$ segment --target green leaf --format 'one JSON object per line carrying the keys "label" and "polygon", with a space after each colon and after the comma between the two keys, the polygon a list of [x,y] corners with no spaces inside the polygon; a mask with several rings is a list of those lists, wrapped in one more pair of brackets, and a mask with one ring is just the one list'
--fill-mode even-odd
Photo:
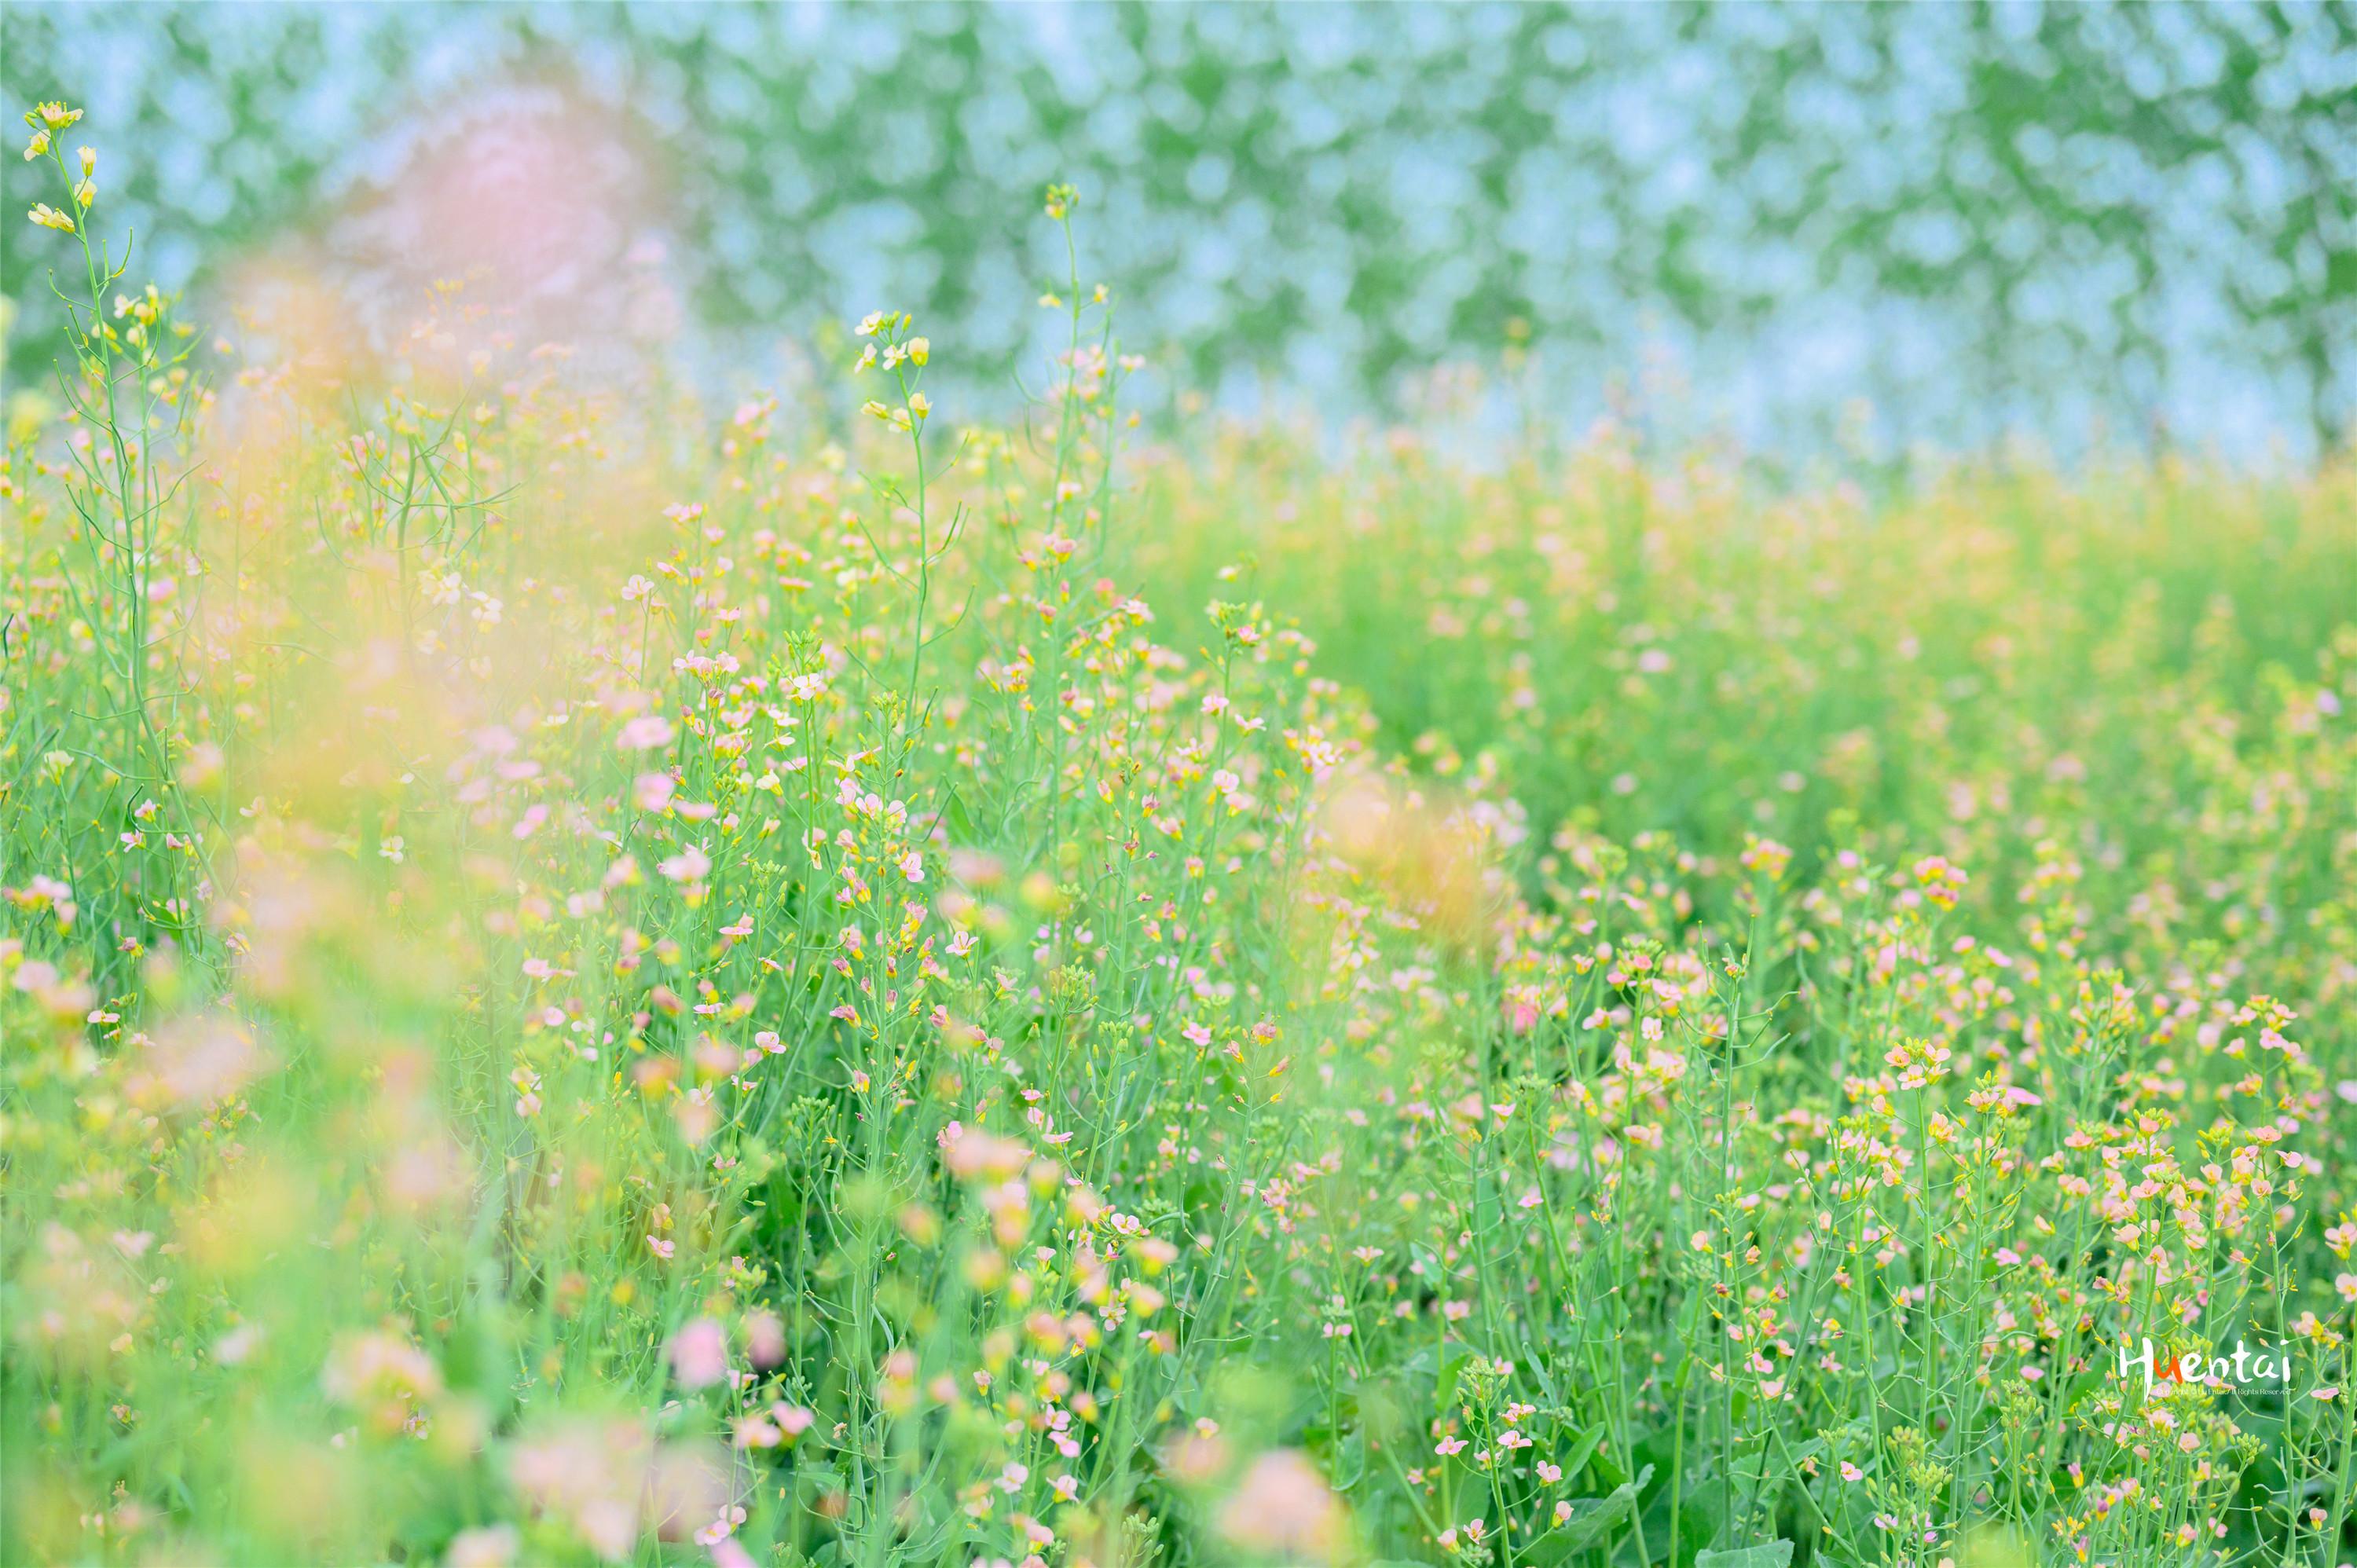
{"label": "green leaf", "polygon": [[1562,1451],[1559,1462],[1566,1477],[1577,1477],[1601,1445],[1607,1433],[1606,1427],[1599,1423],[1591,1425],[1576,1436],[1567,1448]]}
{"label": "green leaf", "polygon": [[1625,1482],[1603,1498],[1573,1500],[1571,1515],[1564,1522],[1539,1538],[1528,1552],[1518,1554],[1518,1560],[1535,1568],[1546,1568],[1577,1552],[1603,1543],[1634,1511],[1639,1494],[1652,1476],[1652,1467],[1647,1465],[1636,1478]]}
{"label": "green leaf", "polygon": [[1436,1407],[1445,1410],[1454,1406],[1462,1373],[1471,1359],[1470,1354],[1460,1352],[1447,1358],[1439,1370],[1434,1398]]}
{"label": "green leaf", "polygon": [[1726,1550],[1704,1550],[1695,1559],[1694,1568],[1788,1568],[1794,1550],[1793,1542],[1779,1540],[1766,1543]]}

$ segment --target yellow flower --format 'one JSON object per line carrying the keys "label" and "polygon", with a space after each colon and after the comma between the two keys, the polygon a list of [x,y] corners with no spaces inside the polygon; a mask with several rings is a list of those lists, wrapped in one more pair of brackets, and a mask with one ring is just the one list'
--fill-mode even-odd
{"label": "yellow flower", "polygon": [[889,422],[892,413],[881,402],[870,400],[862,404],[862,412],[880,420]]}
{"label": "yellow flower", "polygon": [[70,217],[43,203],[36,203],[27,215],[35,224],[70,234],[76,232],[76,225]]}
{"label": "yellow flower", "polygon": [[864,338],[872,337],[888,327],[892,319],[892,312],[876,311],[868,314],[860,320],[856,328],[856,336]]}
{"label": "yellow flower", "polygon": [[927,338],[920,336],[911,338],[906,347],[909,359],[915,364],[920,367],[928,362],[930,351],[930,343]]}
{"label": "yellow flower", "polygon": [[38,127],[45,124],[49,130],[61,129],[70,125],[82,118],[81,111],[70,108],[59,101],[38,103],[35,110],[27,113],[25,119],[28,125]]}
{"label": "yellow flower", "polygon": [[93,202],[95,196],[95,186],[91,179],[86,177],[75,184],[72,189],[72,197],[78,207],[86,210]]}
{"label": "yellow flower", "polygon": [[931,405],[929,401],[921,392],[911,393],[909,402],[909,406],[911,413],[916,419],[920,421],[929,416]]}
{"label": "yellow flower", "polygon": [[23,156],[26,161],[33,161],[47,154],[51,145],[51,134],[46,128],[36,132],[25,148]]}
{"label": "yellow flower", "polygon": [[97,156],[95,150],[84,145],[77,150],[80,166],[84,176],[88,177],[93,175]]}

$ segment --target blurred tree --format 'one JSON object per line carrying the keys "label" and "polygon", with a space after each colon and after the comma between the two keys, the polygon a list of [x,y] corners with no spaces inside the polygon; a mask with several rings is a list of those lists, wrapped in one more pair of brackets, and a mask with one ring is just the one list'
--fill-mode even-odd
{"label": "blurred tree", "polygon": [[[1,75],[12,103],[63,94],[88,102],[108,155],[105,216],[168,236],[146,262],[178,281],[382,179],[392,148],[503,79],[555,73],[651,132],[675,205],[676,265],[725,343],[751,324],[789,332],[885,300],[918,308],[987,365],[1012,364],[1025,328],[1005,306],[1056,274],[1031,211],[1049,177],[1073,177],[1093,206],[1094,272],[1121,283],[1131,339],[1182,346],[1191,381],[1243,394],[1260,381],[1382,399],[1404,372],[1495,347],[1525,322],[1558,387],[1588,387],[1658,343],[1686,363],[1699,404],[1762,439],[1829,430],[1852,396],[1874,397],[1890,439],[1974,443],[2028,427],[2070,441],[2095,420],[2248,448],[2279,433],[2330,445],[2357,414],[2357,5],[2319,5],[1620,7],[1473,6],[239,6],[7,5]],[[6,292],[28,307],[8,363],[18,377],[48,355],[24,233],[6,230]],[[13,160],[1,177],[16,207],[37,199]]]}

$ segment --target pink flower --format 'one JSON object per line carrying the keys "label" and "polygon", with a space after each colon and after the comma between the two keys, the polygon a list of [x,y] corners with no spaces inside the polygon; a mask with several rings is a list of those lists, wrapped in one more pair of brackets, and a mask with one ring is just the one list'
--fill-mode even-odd
{"label": "pink flower", "polygon": [[618,737],[618,748],[630,751],[653,750],[669,745],[675,734],[674,728],[667,719],[656,714],[644,714],[630,720],[623,725]]}
{"label": "pink flower", "polygon": [[1279,1449],[1258,1455],[1220,1512],[1219,1530],[1228,1541],[1254,1553],[1293,1561],[1327,1561],[1340,1539],[1343,1524],[1340,1507],[1314,1464],[1298,1450]]}
{"label": "pink flower", "polygon": [[699,848],[689,846],[674,856],[660,861],[658,869],[666,878],[677,883],[698,883],[704,880],[712,866],[709,858]]}
{"label": "pink flower", "polygon": [[465,1530],[452,1539],[442,1560],[445,1568],[509,1568],[515,1561],[520,1543],[520,1533],[511,1523]]}
{"label": "pink flower", "polygon": [[727,1341],[725,1327],[716,1319],[699,1316],[681,1327],[671,1338],[667,1350],[675,1374],[683,1386],[691,1390],[706,1387],[722,1380],[727,1373]]}
{"label": "pink flower", "polygon": [[786,1348],[783,1323],[774,1313],[763,1312],[753,1316],[746,1324],[748,1357],[755,1366],[765,1369],[776,1367],[785,1360]]}
{"label": "pink flower", "polygon": [[442,1391],[443,1382],[437,1368],[425,1352],[403,1337],[388,1332],[373,1331],[362,1334],[339,1336],[321,1376],[322,1392],[339,1403],[364,1412],[380,1430],[389,1433],[400,1429],[420,1405],[430,1402]]}
{"label": "pink flower", "polygon": [[1022,1144],[977,1130],[966,1130],[954,1121],[944,1127],[938,1139],[946,1164],[953,1175],[963,1178],[985,1177],[1004,1181],[1020,1170],[1028,1160],[1028,1152]]}

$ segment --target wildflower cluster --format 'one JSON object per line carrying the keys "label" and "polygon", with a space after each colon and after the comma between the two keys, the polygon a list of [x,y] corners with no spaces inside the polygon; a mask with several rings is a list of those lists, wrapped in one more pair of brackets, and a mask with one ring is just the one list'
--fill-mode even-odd
{"label": "wildflower cluster", "polygon": [[[1460,467],[1406,433],[1339,461],[1300,435],[1191,424],[1134,453],[1109,292],[1081,282],[1069,188],[1046,202],[1069,248],[1046,404],[1020,430],[956,429],[922,388],[938,347],[897,310],[861,320],[850,427],[781,435],[768,396],[706,415],[684,387],[605,383],[446,290],[381,363],[208,349],[209,389],[167,295],[117,287],[48,105],[32,117],[86,274],[64,409],[6,451],[8,675],[0,725],[0,1102],[8,1182],[0,1390],[10,1561],[849,1563],[1111,1568],[1122,1563],[2156,1563],[2319,1560],[2349,1529],[2357,1195],[2331,1156],[2352,1115],[2357,651],[2345,465],[2276,490],[2171,464],[2089,480],[1960,471],[1877,508],[1851,490],[1765,497],[1704,458],[1672,464],[1620,433]],[[2150,1340],[2163,1362],[2235,1338],[2290,1347],[2291,1376],[2267,1387],[2123,1377],[2117,1346]]]}

